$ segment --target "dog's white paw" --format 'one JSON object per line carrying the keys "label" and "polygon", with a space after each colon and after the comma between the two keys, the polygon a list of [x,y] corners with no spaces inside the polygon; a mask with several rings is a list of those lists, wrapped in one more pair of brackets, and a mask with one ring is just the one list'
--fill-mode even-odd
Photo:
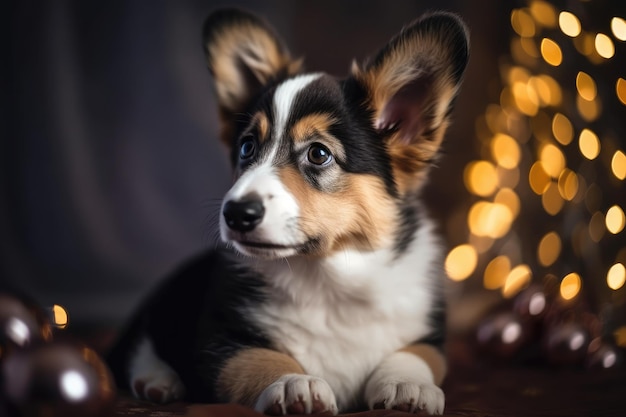
{"label": "dog's white paw", "polygon": [[144,374],[134,375],[131,380],[131,388],[136,398],[150,401],[156,403],[167,403],[182,399],[185,394],[185,389],[183,384],[176,372],[170,369],[161,368],[153,370]]}
{"label": "dog's white paw", "polygon": [[300,414],[312,414],[326,412],[331,412],[334,416],[339,412],[334,394],[327,382],[320,378],[307,375],[295,374],[288,374],[280,377],[266,388],[260,395],[254,407],[256,411],[273,415]]}
{"label": "dog's white paw", "polygon": [[422,358],[410,353],[400,351],[393,354],[384,359],[374,371],[367,382],[365,389],[365,400],[370,409],[379,408],[396,409],[413,413],[423,410],[430,414],[443,414],[445,402],[444,392],[434,384],[434,376],[429,366]]}
{"label": "dog's white paw", "polygon": [[445,399],[443,391],[437,386],[431,383],[423,382],[406,378],[401,379],[393,377],[376,380],[370,380],[366,387],[365,396],[368,406],[372,409],[378,408],[393,409],[414,413],[423,410],[430,414],[442,414],[444,409]]}

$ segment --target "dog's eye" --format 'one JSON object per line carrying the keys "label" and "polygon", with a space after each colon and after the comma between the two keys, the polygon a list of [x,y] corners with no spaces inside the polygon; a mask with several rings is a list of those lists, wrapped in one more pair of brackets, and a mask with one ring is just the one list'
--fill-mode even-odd
{"label": "dog's eye", "polygon": [[244,138],[240,146],[239,156],[241,160],[245,160],[249,159],[255,155],[256,151],[256,143],[252,137]]}
{"label": "dog's eye", "polygon": [[320,144],[316,143],[311,145],[308,151],[307,155],[308,161],[313,164],[322,166],[328,164],[332,159],[332,155],[328,149]]}

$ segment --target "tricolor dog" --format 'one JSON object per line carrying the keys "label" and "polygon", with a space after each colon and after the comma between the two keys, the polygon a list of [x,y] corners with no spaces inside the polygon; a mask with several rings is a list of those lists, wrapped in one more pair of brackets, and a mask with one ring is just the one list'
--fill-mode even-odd
{"label": "tricolor dog", "polygon": [[210,14],[204,26],[204,43],[208,66],[215,85],[221,123],[221,140],[229,148],[235,181],[222,200],[219,226],[223,247],[210,251],[182,267],[149,298],[109,356],[117,378],[139,398],[157,402],[180,400],[239,403],[273,415],[334,413],[370,408],[386,408],[442,414],[445,396],[439,387],[447,370],[443,349],[445,309],[443,291],[442,243],[422,203],[420,193],[432,164],[436,160],[468,59],[468,33],[460,18],[450,13],[429,13],[407,26],[372,58],[363,64],[354,63],[347,78],[302,71],[301,61],[293,58],[267,22],[247,12],[227,8]]}

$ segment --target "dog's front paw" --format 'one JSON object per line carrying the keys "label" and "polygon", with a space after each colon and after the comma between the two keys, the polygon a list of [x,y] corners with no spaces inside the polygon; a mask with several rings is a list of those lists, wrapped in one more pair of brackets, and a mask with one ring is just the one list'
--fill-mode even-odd
{"label": "dog's front paw", "polygon": [[272,415],[301,414],[312,414],[326,412],[330,412],[334,415],[338,414],[338,410],[334,394],[327,382],[320,378],[306,375],[296,374],[287,374],[279,378],[267,387],[260,395],[255,406],[256,411]]}
{"label": "dog's front paw", "polygon": [[131,388],[136,398],[150,401],[156,403],[167,403],[182,399],[185,393],[184,385],[176,373],[170,369],[162,368],[134,376],[131,380]]}
{"label": "dog's front paw", "polygon": [[444,409],[445,399],[443,391],[436,385],[406,378],[403,379],[391,377],[377,380],[370,380],[366,387],[365,396],[368,406],[372,409],[380,408],[393,409],[414,413],[423,410],[430,414],[442,414]]}

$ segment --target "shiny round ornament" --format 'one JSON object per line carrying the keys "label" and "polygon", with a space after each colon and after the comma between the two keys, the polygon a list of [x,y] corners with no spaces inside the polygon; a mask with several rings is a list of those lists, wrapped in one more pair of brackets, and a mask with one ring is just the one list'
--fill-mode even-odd
{"label": "shiny round ornament", "polygon": [[527,343],[530,337],[530,330],[528,324],[519,315],[509,312],[501,312],[488,317],[480,323],[477,332],[477,340],[479,348],[486,353],[491,354],[499,358],[511,358]]}
{"label": "shiny round ornament", "polygon": [[13,413],[21,417],[97,417],[105,415],[110,411],[115,397],[115,387],[109,370],[96,353],[89,348],[60,343],[41,344],[27,349],[15,350],[2,364],[1,375],[4,386],[5,401]]}
{"label": "shiny round ornament", "polygon": [[0,293],[0,361],[4,360],[15,348],[24,348],[41,341],[49,341],[52,337],[50,324],[44,316],[43,312],[35,307],[28,305],[16,297],[4,293]]}
{"label": "shiny round ornament", "polygon": [[521,317],[537,321],[545,317],[549,304],[548,296],[541,286],[537,285],[533,285],[520,293],[516,298],[512,309]]}
{"label": "shiny round ornament", "polygon": [[588,332],[585,327],[575,322],[566,322],[549,326],[546,330],[543,340],[543,345],[546,357],[549,363],[559,366],[569,366],[582,364],[585,359],[590,341],[590,337]]}
{"label": "shiny round ornament", "polygon": [[622,367],[624,363],[624,355],[622,349],[611,343],[603,342],[600,338],[596,338],[590,343],[585,364],[586,364],[587,368],[596,370],[611,369]]}

